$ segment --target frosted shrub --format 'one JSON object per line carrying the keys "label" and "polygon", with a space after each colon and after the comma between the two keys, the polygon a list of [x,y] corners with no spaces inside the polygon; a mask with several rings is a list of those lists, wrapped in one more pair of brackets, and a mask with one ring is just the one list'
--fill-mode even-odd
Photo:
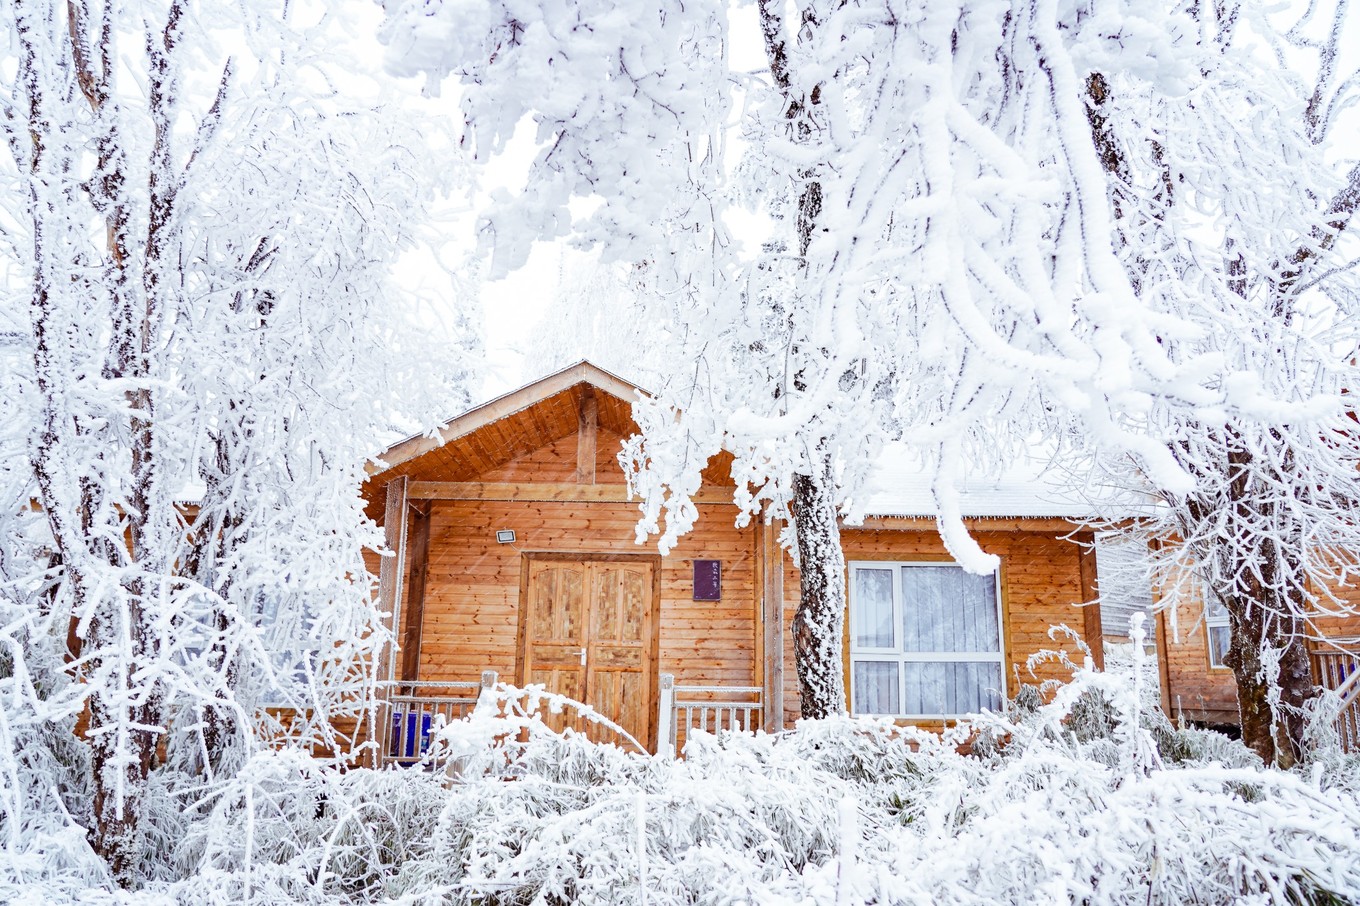
{"label": "frosted shrub", "polygon": [[295,750],[262,753],[250,760],[236,778],[212,791],[193,808],[199,814],[179,851],[179,860],[192,872],[182,888],[207,902],[334,902],[338,897],[368,900],[382,893],[382,885],[404,863],[425,856],[441,803],[442,787],[436,778],[419,771],[339,771]]}
{"label": "frosted shrub", "polygon": [[408,769],[340,771],[297,750],[258,753],[231,780],[200,788],[157,788],[150,797],[155,833],[146,840],[146,887],[133,893],[107,893],[107,878],[78,860],[85,844],[48,835],[43,845],[67,855],[25,875],[16,870],[34,863],[35,846],[7,851],[9,901],[37,903],[85,898],[91,903],[540,904],[971,903],[1081,902],[1095,906],[1232,902],[1293,904],[1349,902],[1360,896],[1360,822],[1353,759],[1336,752],[1295,773],[1264,769],[1242,745],[1213,732],[1171,729],[1129,667],[1102,674],[1077,666],[1070,684],[1022,692],[1004,713],[978,715],[939,736],[872,718],[805,722],[786,734],[720,735],[692,732],[681,761],[656,758],[547,728],[545,714],[585,711],[588,725],[603,723],[585,708],[539,689],[498,688],[469,717],[436,730],[426,762]]}

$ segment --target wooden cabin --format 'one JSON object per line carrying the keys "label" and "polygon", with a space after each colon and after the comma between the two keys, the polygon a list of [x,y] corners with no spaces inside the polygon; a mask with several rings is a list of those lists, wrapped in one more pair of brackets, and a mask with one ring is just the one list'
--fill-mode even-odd
{"label": "wooden cabin", "polygon": [[[486,672],[517,685],[535,683],[592,705],[652,752],[682,737],[689,726],[720,719],[773,731],[791,725],[800,712],[789,630],[798,595],[798,572],[777,543],[777,526],[759,523],[736,527],[729,456],[715,458],[704,473],[696,527],[667,555],[634,540],[639,506],[630,500],[617,456],[622,441],[637,430],[630,412],[639,388],[584,361],[478,407],[444,424],[436,437],[413,437],[382,453],[362,491],[395,556],[383,557],[378,588],[386,611],[395,614],[399,648],[385,668],[406,708],[423,709],[458,690],[465,704]],[[997,576],[973,577],[951,562],[932,521],[888,487],[863,523],[843,530],[849,598],[844,658],[852,710],[934,725],[980,707],[995,707],[1022,684],[1063,678],[1055,664],[1028,671],[1026,660],[1041,649],[1076,648],[1070,639],[1049,637],[1050,626],[1066,623],[1101,656],[1099,611],[1077,606],[1095,598],[1095,557],[1078,542],[1082,514],[1043,510],[983,487],[972,499],[994,501],[968,520],[981,545],[1002,558]]]}

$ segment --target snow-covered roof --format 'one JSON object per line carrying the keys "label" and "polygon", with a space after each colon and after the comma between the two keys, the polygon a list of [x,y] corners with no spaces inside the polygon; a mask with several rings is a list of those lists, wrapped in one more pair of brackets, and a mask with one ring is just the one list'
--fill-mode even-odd
{"label": "snow-covered roof", "polygon": [[[1017,461],[996,473],[964,475],[959,488],[963,516],[979,518],[1031,517],[1088,520],[1115,515],[1131,515],[1147,503],[1132,491],[1095,484],[1075,469],[1051,465],[1049,457],[1034,456]],[[936,509],[931,491],[932,472],[910,451],[899,444],[886,449],[875,469],[860,510],[866,516],[911,517],[934,517]]]}

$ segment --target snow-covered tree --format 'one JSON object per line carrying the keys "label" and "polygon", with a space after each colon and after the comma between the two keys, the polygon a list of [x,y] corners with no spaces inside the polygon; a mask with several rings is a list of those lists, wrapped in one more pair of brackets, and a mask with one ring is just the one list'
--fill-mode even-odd
{"label": "snow-covered tree", "polygon": [[1161,439],[1195,484],[1189,492],[1152,482],[1164,503],[1146,529],[1175,541],[1162,546],[1166,577],[1194,577],[1228,612],[1231,644],[1224,662],[1234,670],[1244,739],[1266,762],[1290,763],[1302,753],[1307,702],[1314,692],[1307,647],[1317,616],[1348,608],[1332,592],[1360,573],[1360,444],[1353,393],[1360,384],[1360,287],[1354,269],[1360,244],[1350,232],[1360,195],[1351,110],[1360,96],[1360,72],[1345,51],[1360,44],[1360,18],[1346,0],[1294,9],[1265,9],[1249,3],[1197,5],[1199,80],[1192,91],[1176,97],[1158,96],[1123,78],[1094,73],[1087,80],[1092,132],[1110,180],[1122,257],[1144,308],[1192,322],[1197,332],[1168,347],[1173,360],[1205,362],[1208,372],[1198,385],[1132,416]]}
{"label": "snow-covered tree", "polygon": [[[1161,5],[987,0],[947,3],[760,3],[740,14],[721,3],[663,3],[641,15],[610,0],[574,4],[387,3],[390,65],[399,72],[458,77],[468,144],[481,158],[499,153],[522,117],[534,119],[540,149],[519,196],[503,196],[484,216],[484,234],[494,247],[493,273],[520,265],[532,239],[564,237],[600,248],[605,260],[653,262],[655,317],[668,323],[672,370],[654,405],[637,410],[644,437],[631,448],[634,487],[646,498],[642,532],[660,532],[663,548],[693,524],[701,467],[720,447],[733,451],[739,503],[750,512],[790,517],[803,582],[794,635],[804,715],[821,716],[845,709],[840,661],[844,585],[836,519],[853,504],[881,446],[889,439],[908,438],[933,470],[942,533],[959,561],[978,572],[996,566],[965,533],[952,487],[968,451],[998,455],[997,428],[1050,401],[1102,442],[1134,450],[1171,486],[1190,485],[1167,451],[1113,418],[1196,378],[1196,362],[1174,363],[1163,344],[1193,327],[1171,316],[1141,320],[1136,295],[1115,254],[1105,177],[1086,122],[1085,77],[1092,71],[1116,72],[1164,91],[1181,90],[1193,74],[1181,45],[1194,42],[1190,20]],[[739,209],[767,216],[771,230],[744,249],[727,225]],[[752,74],[732,68],[731,47],[762,46],[765,65]],[[574,220],[569,201],[591,201]]]}
{"label": "snow-covered tree", "polygon": [[[418,131],[400,115],[341,100],[332,87],[333,43],[321,8],[248,0],[222,5],[184,0],[85,0],[63,4],[19,0],[0,13],[8,43],[0,49],[0,126],[11,156],[0,172],[16,190],[0,228],[4,301],[10,315],[6,361],[24,361],[5,445],[28,468],[6,472],[4,641],[25,674],[27,657],[64,682],[55,690],[30,683],[5,699],[51,725],[88,709],[91,799],[85,816],[91,844],[120,881],[131,881],[143,846],[145,794],[166,740],[172,765],[220,773],[249,752],[265,702],[297,708],[300,742],[333,741],[335,715],[360,713],[372,690],[374,650],[385,641],[361,553],[381,543],[357,495],[364,463],[402,411],[442,411],[458,403],[458,337],[434,355],[406,325],[388,272],[411,243],[435,192]],[[66,671],[51,671],[53,638],[65,645],[70,624]]]}

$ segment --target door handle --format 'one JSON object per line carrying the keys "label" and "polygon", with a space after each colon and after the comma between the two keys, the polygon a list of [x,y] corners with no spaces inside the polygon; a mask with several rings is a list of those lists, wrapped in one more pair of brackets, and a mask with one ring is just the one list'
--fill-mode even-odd
{"label": "door handle", "polygon": [[587,649],[583,647],[580,651],[580,665],[585,667],[587,660]]}

